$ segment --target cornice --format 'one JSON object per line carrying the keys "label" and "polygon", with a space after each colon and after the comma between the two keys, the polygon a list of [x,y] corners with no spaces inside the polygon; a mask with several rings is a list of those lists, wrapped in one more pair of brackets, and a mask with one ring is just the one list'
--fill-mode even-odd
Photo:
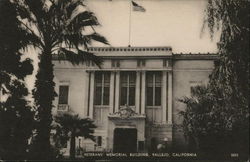
{"label": "cornice", "polygon": [[140,52],[149,51],[172,51],[172,47],[168,46],[160,46],[158,47],[89,47],[88,50],[90,52],[133,52],[142,51]]}
{"label": "cornice", "polygon": [[174,54],[173,55],[173,59],[176,60],[217,60],[219,57],[219,55],[215,53],[187,53],[189,54],[185,53],[184,54],[182,53],[176,53]]}

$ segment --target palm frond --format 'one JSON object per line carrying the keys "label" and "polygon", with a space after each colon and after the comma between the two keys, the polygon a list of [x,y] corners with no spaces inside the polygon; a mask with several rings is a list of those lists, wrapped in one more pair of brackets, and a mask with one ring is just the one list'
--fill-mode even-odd
{"label": "palm frond", "polygon": [[67,1],[69,2],[67,7],[66,8],[68,16],[70,16],[79,8],[77,7],[83,6],[84,7],[85,6],[81,0],[76,0],[78,1],[69,1],[71,2]]}
{"label": "palm frond", "polygon": [[28,19],[29,22],[35,22],[35,19],[29,10],[29,8],[23,3],[18,0],[14,0],[12,4],[13,4],[16,9],[17,13],[17,15],[19,15],[21,19]]}
{"label": "palm frond", "polygon": [[[66,49],[65,48],[61,48],[59,51],[60,54],[58,55],[64,55],[66,60],[70,61],[73,65],[77,65],[82,64],[87,61],[91,61],[94,62],[100,69],[101,63],[102,65],[102,60],[101,58],[97,56],[92,53],[78,49],[77,53]],[[63,57],[58,57],[61,58]]]}
{"label": "palm frond", "polygon": [[41,19],[44,17],[45,13],[45,11],[43,9],[44,4],[44,0],[24,0],[24,1],[29,8],[30,12],[32,12],[35,16],[37,19],[38,22],[40,18]]}
{"label": "palm frond", "polygon": [[89,47],[87,46],[92,44],[92,40],[105,44],[109,45],[109,44],[106,38],[97,33],[93,33],[88,35],[84,35],[79,33],[76,33],[72,34],[65,34],[64,36],[64,40],[66,44],[69,48],[71,48],[75,46],[80,46],[84,45],[85,49],[86,49]]}
{"label": "palm frond", "polygon": [[67,28],[70,31],[79,31],[82,27],[89,26],[93,26],[100,25],[98,21],[93,12],[88,11],[84,11],[79,13],[78,14],[70,19],[68,23]]}
{"label": "palm frond", "polygon": [[85,35],[85,36],[87,39],[88,40],[94,40],[98,42],[105,43],[103,44],[109,45],[109,44],[106,38],[95,32],[95,33],[89,35]]}
{"label": "palm frond", "polygon": [[40,48],[40,49],[44,47],[44,44],[40,38],[40,37],[33,33],[29,32],[26,30],[22,28],[20,28],[20,36],[23,38],[21,42],[20,43],[22,47],[25,47],[29,45],[33,45],[35,47]]}
{"label": "palm frond", "polygon": [[[93,140],[94,135],[93,137],[94,130],[96,127],[91,119],[85,118],[80,118],[79,115],[75,114],[67,113],[66,113],[59,115],[55,116],[55,121],[60,125],[57,130],[59,132],[57,133],[64,132],[65,132],[64,135],[68,136],[68,133],[74,131],[74,134],[77,136],[84,136],[85,138],[89,138]],[[61,135],[63,135],[62,133]]]}

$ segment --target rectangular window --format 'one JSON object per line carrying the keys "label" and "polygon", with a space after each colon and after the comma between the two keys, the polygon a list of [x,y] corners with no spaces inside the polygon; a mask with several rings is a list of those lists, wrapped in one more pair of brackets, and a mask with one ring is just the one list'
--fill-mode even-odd
{"label": "rectangular window", "polygon": [[147,72],[146,78],[146,82],[147,90],[146,88],[147,102],[147,106],[161,106],[161,87],[162,77],[161,72]]}
{"label": "rectangular window", "polygon": [[124,105],[133,106],[135,105],[135,93],[136,77],[136,73],[134,72],[121,72],[121,105],[124,106]]}
{"label": "rectangular window", "polygon": [[94,104],[97,105],[109,105],[109,100],[110,84],[110,72],[95,72],[95,91]]}
{"label": "rectangular window", "polygon": [[189,81],[190,87],[190,92],[192,93],[194,91],[195,87],[200,86],[202,85],[202,81]]}
{"label": "rectangular window", "polygon": [[69,86],[67,85],[62,85],[60,86],[59,87],[59,104],[68,104],[68,100]]}
{"label": "rectangular window", "polygon": [[97,146],[102,146],[102,136],[97,136],[96,138],[96,142]]}
{"label": "rectangular window", "polygon": [[118,60],[112,60],[111,63],[112,68],[119,67],[120,67],[120,61]]}

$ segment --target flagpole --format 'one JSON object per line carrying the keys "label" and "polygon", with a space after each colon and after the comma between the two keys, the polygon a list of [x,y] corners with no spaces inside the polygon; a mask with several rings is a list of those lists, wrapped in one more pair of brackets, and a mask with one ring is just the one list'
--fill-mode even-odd
{"label": "flagpole", "polygon": [[130,7],[129,20],[129,42],[128,46],[130,47],[131,35],[131,9],[132,11],[131,4],[133,2],[129,1],[130,3]]}

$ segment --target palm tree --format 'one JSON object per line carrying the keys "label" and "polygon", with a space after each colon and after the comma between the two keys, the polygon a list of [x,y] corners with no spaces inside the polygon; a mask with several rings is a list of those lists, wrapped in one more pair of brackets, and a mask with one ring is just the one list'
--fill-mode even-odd
{"label": "palm tree", "polygon": [[94,140],[93,132],[96,127],[93,123],[93,121],[88,118],[81,118],[77,115],[69,114],[70,113],[65,113],[55,117],[55,120],[58,124],[55,129],[56,131],[56,136],[62,139],[70,140],[70,158],[73,159],[75,158],[75,138],[81,136],[85,137],[83,138],[88,138]]}
{"label": "palm tree", "polygon": [[[32,46],[39,50],[39,59],[40,59],[38,72],[36,76],[35,88],[33,91],[37,112],[36,120],[37,119],[35,139],[33,143],[33,151],[32,155],[34,155],[33,159],[49,159],[50,147],[50,136],[52,117],[51,113],[52,105],[55,95],[54,88],[55,84],[53,81],[54,76],[53,73],[52,54],[56,54],[62,56],[74,64],[79,64],[87,60],[90,60],[100,66],[101,60],[92,53],[88,52],[88,47],[92,42],[94,40],[106,44],[108,44],[107,40],[102,36],[95,32],[93,26],[99,25],[98,21],[93,13],[85,9],[86,7],[83,2],[83,0],[13,0],[13,4],[15,5],[19,15],[19,21],[22,29],[29,32],[29,37]],[[89,28],[94,31],[90,34],[84,34],[83,31]]]}

